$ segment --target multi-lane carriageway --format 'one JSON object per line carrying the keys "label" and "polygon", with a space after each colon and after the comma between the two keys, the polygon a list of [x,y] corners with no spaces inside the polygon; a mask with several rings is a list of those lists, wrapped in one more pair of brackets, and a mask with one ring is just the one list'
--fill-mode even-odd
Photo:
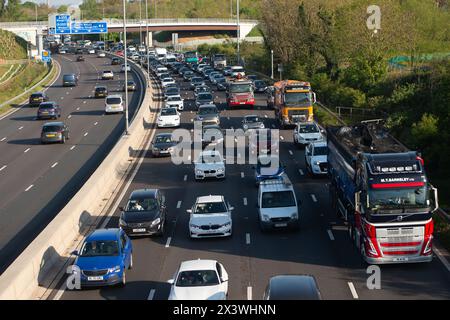
{"label": "multi-lane carriageway", "polygon": [[[25,105],[11,115],[0,117],[0,274],[9,265],[66,204],[92,173],[112,148],[124,130],[124,115],[112,115],[104,116],[104,99],[94,99],[94,86],[102,84],[106,85],[111,93],[121,93],[124,80],[119,66],[111,66],[110,58],[99,58],[95,55],[85,55],[86,61],[76,62],[76,55],[55,55],[56,62],[61,66],[59,77],[46,91],[50,99],[60,104],[62,112],[61,120],[70,127],[70,139],[64,144],[40,145],[41,126],[47,120],[36,120],[37,107],[32,108]],[[138,90],[130,93],[130,120],[140,102],[144,84],[133,74]],[[75,72],[80,78],[77,87],[62,87],[62,75]],[[116,76],[114,80],[108,81],[101,80],[102,70],[113,70]]]}
{"label": "multi-lane carriageway", "polygon": [[[220,260],[229,273],[229,299],[260,299],[269,278],[277,274],[310,274],[315,276],[324,299],[450,299],[450,270],[437,257],[429,264],[405,264],[381,266],[381,290],[369,290],[366,286],[366,265],[362,263],[359,254],[349,241],[346,227],[330,209],[327,180],[312,178],[305,173],[304,150],[294,147],[291,130],[280,131],[281,146],[280,153],[282,162],[287,166],[287,172],[295,187],[298,198],[301,202],[301,228],[299,232],[286,232],[260,233],[256,210],[256,190],[251,165],[227,165],[227,180],[217,181],[194,182],[193,165],[174,165],[169,158],[153,158],[149,150],[119,202],[119,206],[124,206],[131,192],[140,188],[159,188],[165,190],[169,205],[166,233],[163,238],[134,238],[134,267],[127,274],[127,284],[125,288],[101,288],[78,291],[65,291],[64,278],[49,297],[54,299],[167,299],[171,287],[166,281],[171,278],[181,261],[200,258]],[[235,208],[233,215],[234,232],[231,238],[191,240],[188,235],[188,222],[189,216],[186,211],[199,195],[223,194]],[[222,128],[239,128],[244,114],[256,113],[265,119],[266,127],[275,128],[273,112],[267,109],[263,95],[257,95],[256,110],[225,110],[225,93],[215,91],[216,101],[222,111]],[[188,84],[178,78],[185,100],[185,109],[182,113],[182,128],[193,129],[193,92],[188,90]],[[105,220],[101,226],[117,227],[119,212],[116,206],[110,219]],[[155,132],[170,132],[170,129],[159,129]]]}

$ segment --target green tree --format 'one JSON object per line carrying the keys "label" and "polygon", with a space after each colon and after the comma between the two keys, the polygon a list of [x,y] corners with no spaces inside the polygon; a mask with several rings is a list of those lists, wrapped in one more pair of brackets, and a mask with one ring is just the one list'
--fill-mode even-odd
{"label": "green tree", "polygon": [[64,13],[68,12],[68,6],[66,5],[62,5],[58,7],[57,12],[60,13]]}

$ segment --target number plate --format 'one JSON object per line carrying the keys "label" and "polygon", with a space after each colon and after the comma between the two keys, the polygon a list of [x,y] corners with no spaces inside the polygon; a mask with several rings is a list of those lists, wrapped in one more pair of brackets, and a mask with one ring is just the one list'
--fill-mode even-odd
{"label": "number plate", "polygon": [[274,225],[276,226],[274,227],[287,227],[287,223],[278,223]]}
{"label": "number plate", "polygon": [[103,280],[103,276],[90,276],[89,278],[88,276],[88,281],[101,281]]}
{"label": "number plate", "polygon": [[144,228],[141,228],[137,229],[133,229],[133,232],[137,233],[140,232],[144,232],[147,230]]}
{"label": "number plate", "polygon": [[398,262],[405,262],[409,260],[407,257],[400,257],[398,258],[394,258],[393,261]]}

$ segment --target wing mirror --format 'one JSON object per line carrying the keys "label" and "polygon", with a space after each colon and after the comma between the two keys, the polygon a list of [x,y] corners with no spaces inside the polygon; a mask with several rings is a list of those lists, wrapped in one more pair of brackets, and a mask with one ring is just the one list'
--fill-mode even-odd
{"label": "wing mirror", "polygon": [[187,209],[186,212],[190,214],[192,214],[192,209]]}
{"label": "wing mirror", "polygon": [[166,281],[168,282],[167,283],[171,284],[172,286],[174,283],[174,279],[170,279]]}
{"label": "wing mirror", "polygon": [[71,252],[71,255],[78,256],[79,254],[78,250],[75,250]]}

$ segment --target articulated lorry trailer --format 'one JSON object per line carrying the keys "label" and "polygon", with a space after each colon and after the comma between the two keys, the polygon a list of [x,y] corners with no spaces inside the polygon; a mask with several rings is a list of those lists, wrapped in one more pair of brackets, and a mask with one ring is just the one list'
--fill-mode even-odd
{"label": "articulated lorry trailer", "polygon": [[426,175],[424,162],[419,153],[410,150],[388,133],[379,120],[370,120],[351,127],[343,126],[327,128],[328,160],[328,173],[330,177],[330,193],[333,210],[347,221],[350,237],[367,263],[374,264],[429,262],[432,258],[433,221],[432,214],[438,207],[437,189],[430,184]]}

